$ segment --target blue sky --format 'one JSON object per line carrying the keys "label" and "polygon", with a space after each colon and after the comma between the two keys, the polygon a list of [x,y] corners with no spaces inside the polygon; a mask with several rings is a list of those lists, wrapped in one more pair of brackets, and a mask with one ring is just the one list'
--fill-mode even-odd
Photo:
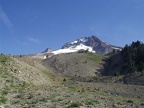
{"label": "blue sky", "polygon": [[111,44],[124,47],[123,46],[137,40],[144,42],[144,0],[0,0],[0,53],[13,54],[28,54],[40,52],[47,48],[51,48],[55,50],[60,48],[67,42],[69,42],[81,37],[89,36],[93,35],[97,36],[101,39]]}

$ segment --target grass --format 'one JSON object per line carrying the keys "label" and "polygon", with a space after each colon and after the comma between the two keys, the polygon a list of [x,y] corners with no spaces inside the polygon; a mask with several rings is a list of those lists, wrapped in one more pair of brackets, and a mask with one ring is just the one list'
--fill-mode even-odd
{"label": "grass", "polygon": [[63,99],[61,98],[59,98],[58,101],[63,101]]}
{"label": "grass", "polygon": [[3,64],[6,62],[13,60],[9,57],[5,55],[1,54],[0,57],[0,63]]}
{"label": "grass", "polygon": [[10,74],[6,69],[2,68],[0,68],[0,77],[5,78],[9,77],[10,75]]}
{"label": "grass", "polygon": [[62,100],[58,102],[63,105],[66,105],[70,102],[67,100],[62,99]]}
{"label": "grass", "polygon": [[92,100],[92,99],[88,101],[88,105],[90,105],[99,104],[99,101],[97,100]]}
{"label": "grass", "polygon": [[[56,101],[54,100],[55,96],[53,95],[48,97],[43,97],[43,98],[39,100],[42,102],[48,102],[48,100],[52,100]],[[58,99],[58,101],[59,101],[59,100]]]}
{"label": "grass", "polygon": [[76,87],[69,86],[71,87],[68,88],[72,91],[76,91],[77,90]]}
{"label": "grass", "polygon": [[47,102],[48,100],[48,98],[43,98],[39,101],[43,102]]}
{"label": "grass", "polygon": [[95,61],[99,63],[102,61],[103,56],[101,55],[90,53],[88,53],[88,59],[89,59],[93,61]]}

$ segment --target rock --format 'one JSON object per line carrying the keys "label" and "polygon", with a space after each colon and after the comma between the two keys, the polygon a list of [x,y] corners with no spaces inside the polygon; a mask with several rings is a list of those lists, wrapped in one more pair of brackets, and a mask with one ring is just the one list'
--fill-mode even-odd
{"label": "rock", "polygon": [[27,104],[25,104],[25,107],[28,108],[30,106]]}
{"label": "rock", "polygon": [[0,108],[5,108],[2,106],[0,106]]}
{"label": "rock", "polygon": [[134,103],[132,100],[128,100],[127,103]]}
{"label": "rock", "polygon": [[117,101],[117,105],[122,105],[122,103],[118,102]]}
{"label": "rock", "polygon": [[113,106],[114,108],[119,106],[117,105],[119,104],[114,103]]}
{"label": "rock", "polygon": [[79,93],[80,93],[80,90],[76,91]]}
{"label": "rock", "polygon": [[112,93],[108,92],[109,95]]}
{"label": "rock", "polygon": [[144,102],[140,104],[142,105],[140,106],[144,106]]}

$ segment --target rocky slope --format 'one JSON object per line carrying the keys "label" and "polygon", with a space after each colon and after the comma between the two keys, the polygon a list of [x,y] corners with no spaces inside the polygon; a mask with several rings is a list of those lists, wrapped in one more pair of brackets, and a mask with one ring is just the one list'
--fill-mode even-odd
{"label": "rocky slope", "polygon": [[91,53],[75,52],[76,53],[64,54],[57,55],[50,57],[52,58],[46,59],[44,60],[43,63],[47,68],[51,68],[53,72],[54,71],[57,74],[68,77],[71,77],[76,80],[76,79],[80,81],[88,81],[92,79],[94,77],[96,77],[99,72],[98,70],[102,67],[101,66],[102,62],[103,64],[102,59],[105,58],[101,55],[97,54],[98,55]]}
{"label": "rocky slope", "polygon": [[[130,85],[110,83],[104,82],[106,83],[98,82],[92,82],[85,80],[80,80],[74,78],[70,79],[69,77],[65,76],[68,75],[71,68],[69,67],[76,67],[75,62],[79,67],[78,69],[84,68],[83,73],[82,71],[76,72],[74,70],[70,71],[80,75],[80,79],[81,79],[81,76],[85,77],[89,77],[93,75],[93,72],[97,72],[94,69],[98,69],[103,58],[97,55],[84,53],[76,54],[70,55],[73,57],[77,57],[76,60],[67,55],[56,55],[52,57],[57,57],[54,63],[57,68],[56,69],[60,71],[66,68],[66,74],[62,73],[64,76],[56,74],[53,69],[53,65],[48,65],[46,69],[42,64],[43,62],[50,63],[55,59],[51,58],[45,60],[38,58],[34,58],[31,56],[17,56],[11,57],[3,55],[0,55],[0,83],[1,81],[0,90],[0,107],[3,108],[76,108],[74,107],[81,108],[115,108],[119,107],[134,108],[143,107],[144,105],[143,101],[144,97],[143,90],[144,92],[144,87],[139,85]],[[86,75],[81,75],[85,73]],[[93,69],[91,70],[91,71],[88,69]],[[64,58],[61,60],[59,59]]]}

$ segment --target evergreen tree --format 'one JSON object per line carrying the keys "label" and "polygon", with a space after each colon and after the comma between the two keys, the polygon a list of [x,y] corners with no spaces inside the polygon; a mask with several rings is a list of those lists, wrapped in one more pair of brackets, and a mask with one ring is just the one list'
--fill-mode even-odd
{"label": "evergreen tree", "polygon": [[132,42],[132,44],[128,46],[129,45],[125,45],[125,46],[122,51],[121,53],[124,61],[128,63],[128,65],[129,69],[135,71],[135,69],[138,71],[142,71],[140,72],[144,71],[144,44],[142,42],[138,41],[136,42]]}

